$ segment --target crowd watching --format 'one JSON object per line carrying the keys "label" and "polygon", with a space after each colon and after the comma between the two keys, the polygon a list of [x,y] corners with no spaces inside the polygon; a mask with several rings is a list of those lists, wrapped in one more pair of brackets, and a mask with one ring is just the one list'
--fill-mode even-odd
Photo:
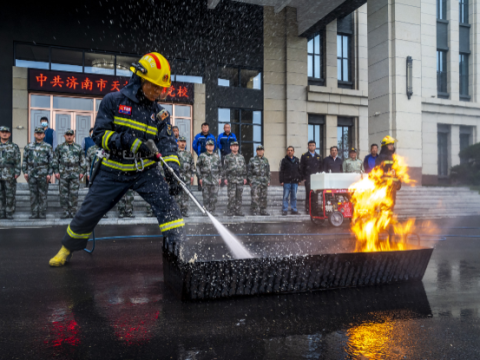
{"label": "crowd watching", "polygon": [[[74,143],[75,131],[67,129],[64,134],[65,141],[58,146],[56,132],[49,127],[48,118],[43,117],[38,127],[34,129],[34,140],[25,147],[22,162],[19,147],[11,141],[10,127],[0,126],[0,219],[12,219],[15,211],[15,200],[17,180],[22,171],[30,189],[31,219],[46,219],[48,184],[54,180],[59,184],[60,203],[63,210],[62,218],[73,218],[78,208],[78,193],[83,177],[88,187],[98,147],[92,139],[93,128],[90,129],[90,134],[82,140],[81,145]],[[224,124],[223,131],[217,138],[209,132],[209,123],[202,123],[200,132],[193,138],[192,149],[197,155],[196,162],[191,152],[187,150],[187,138],[181,134],[177,126],[172,126],[172,132],[177,142],[180,165],[180,177],[189,188],[193,185],[195,174],[198,181],[198,189],[202,192],[204,205],[209,212],[215,215],[219,186],[226,186],[228,199],[227,216],[245,216],[242,211],[242,201],[244,186],[249,186],[251,193],[250,215],[267,216],[267,190],[270,185],[270,166],[262,145],[256,146],[256,155],[247,160],[241,153],[236,134],[232,133],[230,124]],[[304,181],[306,193],[305,212],[309,212],[311,181],[311,175],[322,172],[331,173],[367,173],[372,170],[378,157],[378,144],[371,144],[370,153],[363,161],[359,159],[356,148],[350,148],[348,159],[340,159],[338,146],[332,146],[328,157],[324,158],[320,155],[315,141],[311,140],[308,144],[308,150],[299,158],[295,156],[294,146],[287,146],[285,157],[281,160],[279,171],[279,181],[283,189],[282,215],[298,215],[297,202],[298,186]],[[118,217],[134,217],[133,212],[134,192],[130,189],[117,204]],[[189,195],[183,191],[175,197],[183,216],[188,218],[189,204]],[[151,207],[147,205],[146,216],[154,216]]]}

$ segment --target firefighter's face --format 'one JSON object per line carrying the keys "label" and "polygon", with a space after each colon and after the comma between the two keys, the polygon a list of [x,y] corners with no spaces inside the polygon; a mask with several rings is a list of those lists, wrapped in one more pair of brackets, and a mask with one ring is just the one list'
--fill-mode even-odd
{"label": "firefighter's face", "polygon": [[394,144],[388,144],[387,146],[388,150],[393,151],[394,147]]}
{"label": "firefighter's face", "polygon": [[154,84],[150,82],[145,80],[142,85],[142,90],[146,98],[151,101],[154,101],[158,99],[161,100],[165,100],[166,97],[168,92],[168,89]]}
{"label": "firefighter's face", "polygon": [[11,134],[10,132],[6,131],[1,131],[0,134],[0,138],[4,141],[8,140],[10,138]]}

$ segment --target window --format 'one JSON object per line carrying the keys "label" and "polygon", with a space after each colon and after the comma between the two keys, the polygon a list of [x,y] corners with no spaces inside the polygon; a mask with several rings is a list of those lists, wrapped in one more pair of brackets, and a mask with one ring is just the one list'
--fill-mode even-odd
{"label": "window", "polygon": [[468,16],[468,0],[459,0],[459,22],[462,24],[467,24],[469,23]]}
{"label": "window", "polygon": [[132,75],[129,69],[132,64],[133,63],[137,62],[141,58],[139,57],[127,56],[123,56],[117,55],[116,58],[116,75],[119,76],[124,76],[128,77]]}
{"label": "window", "polygon": [[437,50],[437,87],[438,97],[443,98],[448,98],[449,96],[447,89],[447,52],[445,51]]}
{"label": "window", "polygon": [[102,99],[96,98],[89,98],[70,96],[65,96],[38,94],[31,93],[29,96],[29,141],[33,140],[35,127],[39,126],[41,117],[46,116],[49,120],[49,126],[57,132],[58,145],[64,142],[64,132],[67,128],[75,130],[75,142],[81,144],[83,139],[89,136],[89,129],[93,126],[100,103]]}
{"label": "window", "polygon": [[322,44],[323,36],[320,34],[316,34],[314,37],[308,40],[308,76],[310,85],[324,85],[323,66],[322,52],[323,46],[323,42]]}
{"label": "window", "polygon": [[85,53],[85,73],[101,74],[108,75],[115,75],[115,55],[104,54],[90,53]]}
{"label": "window", "polygon": [[192,106],[188,105],[184,105],[167,103],[161,103],[161,106],[165,108],[169,112],[172,125],[178,126],[179,130],[179,136],[186,136],[186,149],[191,151],[191,145],[193,141],[192,132]]}
{"label": "window", "polygon": [[43,69],[49,69],[50,65],[50,52],[48,47],[34,46],[27,45],[21,44],[17,44],[15,48],[15,66],[20,67],[25,67]]}
{"label": "window", "polygon": [[339,156],[343,159],[347,159],[349,155],[349,150],[353,145],[353,119],[351,118],[338,117],[337,124],[337,143]]}
{"label": "window", "polygon": [[194,83],[203,83],[204,69],[203,63],[189,60],[185,59],[175,59],[172,63],[172,80],[174,81]]}
{"label": "window", "polygon": [[468,67],[468,61],[469,57],[468,54],[459,54],[459,68],[460,98],[463,100],[470,100],[468,88],[469,87],[468,74],[469,74]]}
{"label": "window", "polygon": [[51,48],[51,70],[57,70],[75,72],[83,72],[83,51],[75,51],[55,48]]}
{"label": "window", "polygon": [[228,66],[220,66],[218,72],[218,86],[235,87],[240,87],[244,88],[257,90],[261,90],[262,76],[261,71],[252,69],[246,69],[238,67]]}
{"label": "window", "polygon": [[[469,146],[473,143],[472,138],[473,140],[473,131],[472,127],[466,126],[460,126],[460,151],[461,151]],[[461,164],[466,163],[468,162],[468,158],[460,157],[460,160]]]}
{"label": "window", "polygon": [[447,125],[443,125],[439,124],[437,130],[437,140],[438,162],[438,175],[440,178],[449,176],[448,175],[449,162],[448,158],[449,150],[449,145],[450,127]]}
{"label": "window", "polygon": [[447,0],[437,0],[437,20],[446,20],[447,16]]}
{"label": "window", "polygon": [[323,138],[324,130],[323,130],[325,122],[325,118],[323,115],[309,114],[308,117],[308,141],[312,140],[316,142],[316,151],[323,157],[323,149],[324,143]]}
{"label": "window", "polygon": [[240,147],[240,151],[247,161],[256,154],[255,151],[257,146],[262,144],[263,136],[263,129],[262,112],[253,110],[241,109],[236,109],[218,108],[218,134],[223,133],[223,128],[224,124],[229,123],[231,124],[231,132],[235,134]]}
{"label": "window", "polygon": [[337,73],[338,87],[343,88],[353,88],[353,78],[352,69],[353,60],[352,56],[353,52],[352,50],[353,40],[353,14],[350,14],[342,18],[337,19]]}

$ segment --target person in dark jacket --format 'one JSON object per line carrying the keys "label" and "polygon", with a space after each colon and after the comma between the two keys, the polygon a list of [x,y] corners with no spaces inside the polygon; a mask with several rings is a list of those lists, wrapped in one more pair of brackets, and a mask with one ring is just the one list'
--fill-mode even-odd
{"label": "person in dark jacket", "polygon": [[225,124],[224,127],[224,132],[218,136],[217,143],[217,148],[220,150],[222,167],[223,167],[224,163],[224,159],[226,155],[230,154],[231,152],[230,146],[232,142],[236,142],[237,140],[236,135],[232,133],[231,132],[231,125],[229,124]]}
{"label": "person in dark jacket", "polygon": [[282,159],[280,166],[279,178],[280,182],[283,187],[283,202],[282,215],[287,215],[289,203],[289,197],[290,199],[290,204],[292,211],[292,215],[298,215],[297,204],[297,195],[298,185],[302,180],[302,176],[300,172],[300,162],[298,158],[294,156],[294,149],[291,145],[287,149],[287,154],[284,159]]}
{"label": "person in dark jacket", "polygon": [[[198,158],[201,154],[206,152],[206,142],[211,139],[214,143],[214,151],[213,149],[214,153],[216,149],[216,140],[214,136],[215,135],[210,134],[209,131],[209,126],[206,122],[201,125],[201,133],[197,134],[194,139],[192,145],[193,149],[198,156]],[[200,180],[197,175],[198,189],[198,191],[201,191],[202,189],[200,182]]]}
{"label": "person in dark jacket", "polygon": [[332,173],[342,173],[343,171],[343,163],[342,159],[338,156],[338,147],[333,145],[330,149],[330,156],[326,157],[323,162],[323,171],[327,173],[331,172]]}
{"label": "person in dark jacket", "polygon": [[321,172],[323,168],[323,164],[322,157],[315,152],[316,146],[316,142],[312,140],[308,142],[308,152],[304,153],[301,157],[300,162],[300,172],[302,177],[305,181],[306,198],[305,205],[305,210],[309,213],[309,196],[311,187],[310,175]]}
{"label": "person in dark jacket", "polygon": [[395,149],[395,140],[392,136],[387,136],[382,140],[381,147],[381,151],[379,155],[375,161],[375,166],[379,167],[383,170],[383,174],[382,180],[389,183],[388,190],[387,190],[393,201],[391,209],[392,212],[396,202],[396,192],[401,189],[401,183],[400,179],[396,176],[395,171],[393,167],[395,161],[394,157]]}
{"label": "person in dark jacket", "polygon": [[136,191],[145,201],[151,205],[164,238],[165,250],[181,258],[181,244],[185,239],[183,228],[185,223],[173,196],[178,194],[181,188],[169,171],[164,168],[165,180],[161,174],[154,155],[161,153],[164,160],[178,175],[180,163],[177,154],[177,145],[173,136],[169,113],[157,103],[158,99],[165,100],[171,83],[169,62],[159,53],[148,53],[129,69],[134,73],[127,86],[120,91],[107,94],[102,101],[96,119],[93,135],[96,144],[110,155],[102,159],[96,177],[91,177],[92,184],[81,207],[68,227],[63,239],[60,251],[49,262],[50,266],[62,266],[71,259],[72,252],[84,249],[91,234],[98,222],[130,189]]}
{"label": "person in dark jacket", "polygon": [[[93,133],[93,128],[90,128],[89,133],[90,136],[89,137],[85,137],[82,141],[82,145],[81,146],[84,152],[85,156],[86,159],[87,157],[87,156],[89,148],[95,145],[95,143],[92,137]],[[85,184],[87,188],[89,185],[89,181],[88,177],[85,177]],[[87,164],[87,169],[90,169],[90,164]]]}
{"label": "person in dark jacket", "polygon": [[49,122],[48,118],[44,116],[40,119],[41,125],[44,129],[44,131],[45,137],[43,141],[51,145],[53,149],[54,152],[58,144],[57,134],[56,131],[49,127]]}
{"label": "person in dark jacket", "polygon": [[365,173],[369,173],[375,166],[375,163],[378,156],[378,145],[376,144],[372,144],[371,147],[371,153],[365,157],[364,162],[364,169]]}

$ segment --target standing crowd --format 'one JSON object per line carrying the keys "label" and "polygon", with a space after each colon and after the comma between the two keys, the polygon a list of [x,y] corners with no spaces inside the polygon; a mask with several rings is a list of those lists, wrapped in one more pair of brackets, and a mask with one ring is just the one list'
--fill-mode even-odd
{"label": "standing crowd", "polygon": [[[59,184],[60,202],[64,212],[61,218],[73,218],[77,210],[80,182],[84,176],[88,186],[96,154],[99,149],[91,137],[94,128],[90,129],[90,137],[85,138],[80,146],[74,142],[74,131],[69,129],[64,132],[65,143],[58,145],[56,132],[48,126],[48,118],[42,117],[41,126],[34,129],[34,140],[25,147],[22,164],[19,147],[10,141],[11,133],[10,129],[4,126],[0,127],[0,218],[13,219],[17,179],[22,171],[29,186],[31,210],[31,219],[46,219],[48,185],[54,176]],[[198,181],[198,189],[202,191],[204,207],[214,215],[220,186],[227,185],[228,207],[227,216],[245,216],[242,212],[242,201],[244,186],[250,186],[252,202],[251,203],[251,215],[267,215],[267,190],[270,183],[270,163],[264,155],[264,148],[260,144],[256,149],[256,155],[247,161],[239,151],[236,135],[232,133],[230,124],[224,124],[224,131],[217,138],[209,132],[209,125],[204,123],[192,142],[192,148],[198,156],[196,164],[191,152],[187,150],[187,139],[180,135],[178,127],[173,126],[172,130],[178,146],[178,156],[180,164],[180,176],[189,189],[193,184],[195,175]],[[324,171],[328,173],[355,172],[359,173],[372,171],[378,156],[378,145],[372,144],[370,154],[362,161],[357,158],[357,150],[353,148],[349,149],[349,157],[343,160],[338,155],[338,146],[330,147],[330,155],[323,159],[316,149],[317,144],[313,140],[308,142],[308,151],[303,154],[300,159],[294,156],[295,148],[289,145],[280,164],[279,180],[283,188],[283,198],[282,215],[288,215],[289,206],[292,214],[298,215],[297,202],[298,185],[304,180],[307,195],[311,188],[310,175]],[[130,189],[117,204],[118,217],[134,217],[133,212],[134,191]],[[183,216],[188,217],[189,195],[182,190],[175,198]],[[153,212],[151,206],[147,205],[146,216],[153,217]],[[305,200],[305,210],[309,212],[309,203]],[[161,173],[165,177],[162,166],[158,166]]]}

